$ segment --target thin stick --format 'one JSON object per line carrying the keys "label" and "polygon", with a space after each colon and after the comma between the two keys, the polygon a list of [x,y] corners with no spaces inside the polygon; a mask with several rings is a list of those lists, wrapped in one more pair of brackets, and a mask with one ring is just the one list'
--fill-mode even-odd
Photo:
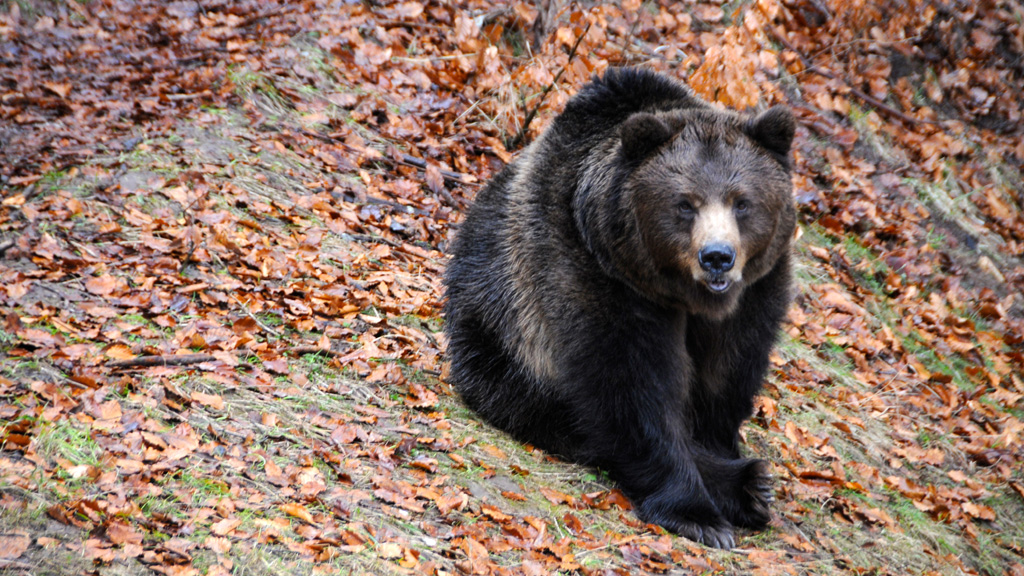
{"label": "thin stick", "polygon": [[319,354],[331,357],[340,357],[346,354],[347,352],[338,351],[331,349],[325,349],[310,345],[306,345],[302,346],[295,346],[288,351],[295,356],[300,356],[310,354]]}
{"label": "thin stick", "polygon": [[507,149],[512,149],[517,147],[524,139],[530,124],[534,118],[539,109],[543,104],[548,94],[559,81],[566,69],[572,62],[579,46],[591,27],[589,21],[586,27],[576,40],[570,51],[566,65],[561,68],[556,76],[550,84],[544,89],[538,102],[528,113],[520,130],[516,136],[511,142]]}
{"label": "thin stick", "polygon": [[206,97],[212,96],[212,92],[208,90],[196,93],[180,94],[169,94],[164,96],[169,100],[174,101],[191,100]]}
{"label": "thin stick", "polygon": [[240,305],[247,316],[251,319],[261,328],[265,331],[281,339],[281,334],[272,328],[266,325],[250,312],[247,305],[240,300],[237,296],[232,295],[232,298]]}
{"label": "thin stick", "polygon": [[410,210],[414,213],[420,216],[430,216],[430,212],[411,206],[388,200],[382,199],[367,195],[362,200],[356,195],[345,192],[341,192],[340,197],[343,201],[355,204],[365,204],[389,206],[407,214]]}
{"label": "thin stick", "polygon": [[[394,159],[382,154],[380,157],[369,159],[373,161],[381,161],[396,164],[402,164],[417,168],[426,169],[426,163],[424,160],[402,153],[400,159]],[[354,148],[336,136],[329,134],[322,134],[311,130],[301,129],[301,133],[314,138],[327,142],[340,145],[352,152],[358,153],[361,151]],[[465,185],[471,185],[476,184],[470,175],[443,169],[438,170],[444,179],[454,183]]]}
{"label": "thin stick", "polygon": [[131,359],[109,362],[105,366],[116,369],[123,368],[165,366],[181,366],[216,361],[217,357],[207,354],[186,354],[180,355],[144,356]]}

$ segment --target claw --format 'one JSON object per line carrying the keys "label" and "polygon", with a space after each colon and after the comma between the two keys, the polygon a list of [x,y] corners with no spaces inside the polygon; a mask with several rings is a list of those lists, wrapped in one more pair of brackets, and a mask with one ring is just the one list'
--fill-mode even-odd
{"label": "claw", "polygon": [[725,526],[720,527],[701,525],[690,522],[686,522],[676,526],[675,532],[689,539],[709,547],[720,549],[730,549],[735,547],[735,541],[731,527]]}

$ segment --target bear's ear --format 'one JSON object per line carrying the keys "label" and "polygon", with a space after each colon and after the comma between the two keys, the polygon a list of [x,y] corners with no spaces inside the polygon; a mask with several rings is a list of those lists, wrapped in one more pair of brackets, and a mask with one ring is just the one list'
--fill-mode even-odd
{"label": "bear's ear", "polygon": [[628,159],[635,160],[642,159],[655,149],[669,140],[675,133],[672,128],[660,119],[649,113],[641,112],[631,116],[625,121],[620,130],[623,152]]}
{"label": "bear's ear", "polygon": [[787,107],[775,106],[748,121],[745,127],[745,132],[756,142],[768,151],[787,168],[789,167],[789,153],[795,131],[795,120],[791,112]]}

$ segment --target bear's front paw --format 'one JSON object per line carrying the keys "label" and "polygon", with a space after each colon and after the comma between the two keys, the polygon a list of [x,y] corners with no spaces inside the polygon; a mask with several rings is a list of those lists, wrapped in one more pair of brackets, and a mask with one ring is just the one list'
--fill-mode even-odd
{"label": "bear's front paw", "polygon": [[[638,506],[637,513],[640,518],[647,522],[659,525],[670,531],[686,538],[714,548],[729,549],[735,547],[735,539],[733,533],[733,526],[715,511],[709,508],[696,509],[692,506],[685,510],[675,507],[662,507],[656,498],[645,501]],[[696,521],[691,518],[699,518],[706,521],[700,522]]]}
{"label": "bear's front paw", "polygon": [[686,521],[680,521],[671,526],[665,526],[671,528],[675,532],[684,537],[710,547],[721,549],[730,549],[735,547],[735,539],[732,527],[727,524],[713,526]]}
{"label": "bear's front paw", "polygon": [[768,470],[768,464],[762,460],[751,460],[745,471],[746,478],[743,483],[740,497],[741,505],[739,512],[732,520],[736,525],[753,529],[763,529],[771,520],[770,504],[774,501],[773,479]]}

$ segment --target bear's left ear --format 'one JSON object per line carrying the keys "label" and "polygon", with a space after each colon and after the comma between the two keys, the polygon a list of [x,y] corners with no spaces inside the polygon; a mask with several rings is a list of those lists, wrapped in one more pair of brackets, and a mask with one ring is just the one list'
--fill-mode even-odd
{"label": "bear's left ear", "polygon": [[791,112],[787,107],[775,106],[747,122],[745,132],[756,142],[768,151],[788,169],[790,165],[789,160],[789,153],[795,131],[795,120]]}
{"label": "bear's left ear", "polygon": [[663,121],[652,114],[644,112],[640,112],[629,117],[623,124],[620,130],[620,134],[622,142],[622,149],[626,157],[631,160],[637,160],[645,158],[648,154],[661,145],[671,139],[674,133],[673,129]]}

